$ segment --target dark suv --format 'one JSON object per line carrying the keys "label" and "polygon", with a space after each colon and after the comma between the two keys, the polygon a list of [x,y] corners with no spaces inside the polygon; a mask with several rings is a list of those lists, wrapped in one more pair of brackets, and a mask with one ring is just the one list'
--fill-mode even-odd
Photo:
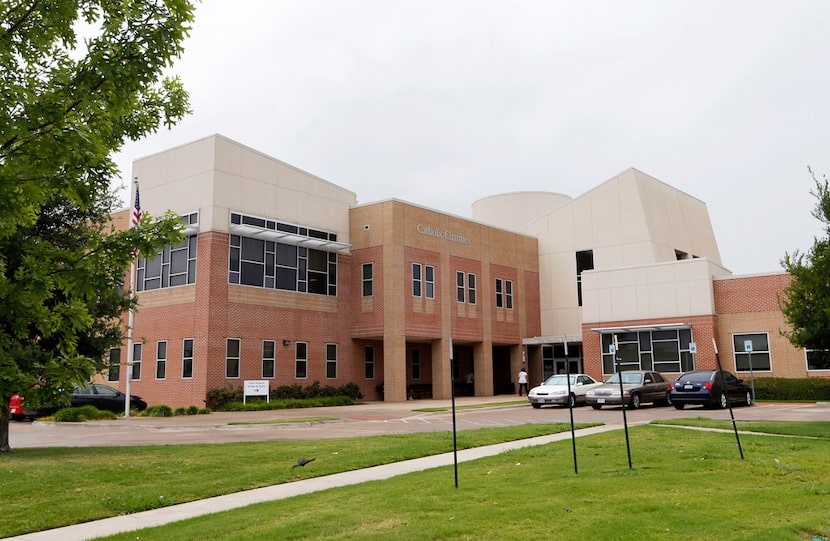
{"label": "dark suv", "polygon": [[676,409],[681,410],[688,404],[716,408],[725,408],[729,403],[734,404],[738,403],[748,406],[752,405],[752,393],[745,383],[730,372],[715,370],[697,370],[681,374],[669,387],[669,399]]}

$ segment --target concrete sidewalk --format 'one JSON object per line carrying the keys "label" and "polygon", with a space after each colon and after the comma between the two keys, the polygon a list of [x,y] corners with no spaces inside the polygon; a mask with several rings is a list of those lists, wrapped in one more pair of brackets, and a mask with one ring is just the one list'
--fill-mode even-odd
{"label": "concrete sidewalk", "polygon": [[[271,486],[147,511],[12,537],[3,539],[9,541],[80,541],[161,525],[194,517],[238,508],[261,502],[272,501],[342,486],[352,485],[375,480],[381,480],[412,472],[453,465],[453,452],[416,459]],[[570,431],[550,435],[458,451],[457,456],[459,463],[499,454],[507,451],[569,439],[571,435]],[[620,429],[621,425],[614,424],[583,429],[576,432],[577,437]]]}

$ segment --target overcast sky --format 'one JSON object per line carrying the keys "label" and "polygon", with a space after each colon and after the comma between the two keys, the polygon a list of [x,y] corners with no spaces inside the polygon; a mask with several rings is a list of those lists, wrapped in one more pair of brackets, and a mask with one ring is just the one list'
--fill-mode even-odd
{"label": "overcast sky", "polygon": [[353,191],[361,204],[393,197],[467,218],[476,199],[510,191],[553,191],[576,197],[632,166],[706,202],[724,265],[738,275],[778,271],[785,252],[808,249],[822,228],[811,214],[815,201],[808,165],[821,176],[830,172],[830,3],[825,0],[598,0],[594,1],[380,0],[206,0],[198,5],[193,31],[176,69],[190,93],[193,114],[173,129],[126,146],[117,159],[127,186],[133,159],[218,133]]}

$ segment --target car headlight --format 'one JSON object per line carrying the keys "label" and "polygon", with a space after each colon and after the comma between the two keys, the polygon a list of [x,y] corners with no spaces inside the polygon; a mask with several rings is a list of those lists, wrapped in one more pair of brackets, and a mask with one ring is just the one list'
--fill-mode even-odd
{"label": "car headlight", "polygon": [[597,393],[593,390],[589,390],[586,392],[586,396],[593,396]]}

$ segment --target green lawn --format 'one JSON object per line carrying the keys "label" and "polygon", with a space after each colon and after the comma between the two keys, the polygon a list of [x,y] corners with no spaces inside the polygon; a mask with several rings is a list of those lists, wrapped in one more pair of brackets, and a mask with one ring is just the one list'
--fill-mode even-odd
{"label": "green lawn", "polygon": [[[451,451],[452,432],[439,432],[359,438],[202,445],[81,448],[22,448],[0,456],[0,538],[160,507],[260,487]],[[517,427],[484,429],[458,432],[457,443],[459,449],[527,438],[570,430],[569,423],[530,424]],[[317,458],[306,468],[292,469],[298,458]]]}
{"label": "green lawn", "polygon": [[[574,473],[571,440],[517,450],[459,465],[459,488],[455,488],[452,466],[257,505],[112,537],[125,540],[240,539],[250,540],[299,539],[409,540],[436,539],[486,540],[569,539],[578,540],[808,540],[830,537],[830,439],[798,436],[788,438],[751,434],[741,435],[745,459],[741,461],[733,434],[644,425],[629,430],[633,468],[628,467],[624,432],[617,431],[578,438],[579,475]],[[223,477],[208,464],[181,468],[191,483],[203,475],[228,484],[241,474],[230,467],[239,453],[241,462],[250,462],[246,449],[276,444],[238,444],[192,447],[218,450],[227,465]],[[291,462],[310,446],[341,443],[329,452],[364,455],[364,448],[375,449],[376,437],[348,441],[287,442],[297,446],[278,460]],[[408,436],[382,437],[380,456],[410,454],[407,448],[421,445]],[[149,448],[161,461],[168,451],[178,454],[179,447],[142,448],[143,461]],[[128,465],[109,465],[105,473],[91,473],[99,482]],[[314,467],[324,469],[342,459],[321,460],[323,448],[319,447]],[[160,489],[153,492],[151,482],[139,491],[148,499],[169,494]],[[6,471],[0,475],[4,513],[7,506]],[[808,423],[799,423],[782,432],[812,432]],[[113,462],[104,449],[96,449],[100,462]],[[286,467],[284,462],[277,468],[253,468],[278,474]],[[482,431],[459,432],[460,441]],[[164,469],[170,470],[177,462],[169,460]],[[150,476],[159,480],[163,475],[156,471]],[[53,499],[40,500],[48,507]],[[55,453],[67,450],[36,450]]]}

